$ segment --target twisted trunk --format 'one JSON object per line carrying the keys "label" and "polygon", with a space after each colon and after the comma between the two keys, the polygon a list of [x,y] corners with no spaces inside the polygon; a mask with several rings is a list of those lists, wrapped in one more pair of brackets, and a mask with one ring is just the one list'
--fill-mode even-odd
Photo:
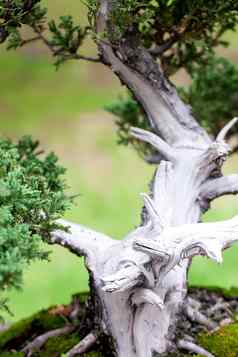
{"label": "twisted trunk", "polygon": [[[178,319],[185,310],[187,290],[187,272],[192,257],[198,254],[205,255],[219,262],[221,261],[221,251],[238,239],[238,225],[237,218],[228,222],[204,224],[199,223],[202,211],[200,195],[204,192],[204,186],[211,176],[219,170],[224,158],[227,154],[227,147],[224,142],[215,142],[203,150],[193,147],[171,149],[172,162],[162,161],[156,172],[153,182],[151,196],[144,195],[145,205],[147,214],[142,226],[133,231],[123,241],[115,241],[103,235],[74,224],[69,224],[72,234],[59,232],[55,232],[52,242],[68,246],[73,251],[86,256],[86,265],[89,271],[91,279],[91,289],[94,307],[94,330],[100,333],[106,334],[112,343],[115,356],[120,357],[152,357],[155,352],[160,354],[185,344],[176,340],[176,326]],[[147,141],[154,143],[153,134],[137,129],[136,135]],[[87,239],[82,241],[82,236]]]}
{"label": "twisted trunk", "polygon": [[[193,255],[205,255],[218,262],[222,260],[221,251],[238,239],[238,218],[223,223],[205,224],[198,223],[202,214],[208,207],[212,199],[237,189],[236,176],[232,177],[230,188],[226,188],[226,180],[222,180],[221,167],[229,152],[229,146],[224,142],[226,133],[237,120],[233,120],[219,135],[214,142],[194,119],[189,108],[182,102],[172,84],[166,79],[160,66],[131,34],[121,40],[116,49],[110,43],[110,12],[117,3],[109,0],[101,0],[96,23],[98,35],[98,44],[103,62],[113,70],[119,78],[132,92],[146,113],[155,134],[132,127],[132,134],[138,139],[148,142],[156,148],[163,159],[154,177],[150,196],[144,194],[145,215],[141,226],[134,230],[123,241],[116,241],[75,224],[69,224],[72,233],[55,232],[52,243],[62,244],[75,253],[87,257],[85,262],[90,274],[92,298],[94,305],[94,331],[106,333],[112,342],[114,352],[117,357],[152,357],[155,352],[161,354],[169,351],[175,346],[191,346],[195,350],[196,346],[183,340],[176,341],[176,323],[186,303],[187,285],[187,273]],[[102,33],[109,34],[107,41],[99,40]],[[208,325],[207,320],[196,314],[202,320]]]}
{"label": "twisted trunk", "polygon": [[[185,302],[187,291],[187,273],[190,259],[186,259],[169,272],[165,277],[161,280],[161,265],[160,261],[147,262],[147,256],[141,256],[141,252],[136,258],[137,264],[145,264],[148,278],[142,285],[126,291],[100,294],[100,284],[96,287],[103,302],[104,320],[109,333],[113,336],[118,357],[151,357],[153,352],[164,353],[174,347],[174,333],[176,329],[176,322]],[[173,168],[168,162],[162,164],[161,171],[165,168],[170,168],[170,174],[165,169],[163,174],[158,175],[154,183],[154,200],[166,227],[194,223],[200,221],[201,210],[198,199],[200,185],[206,180],[205,174],[199,173],[201,166],[201,152],[194,154],[194,150],[186,150],[182,164],[175,164]],[[123,255],[129,261],[135,260],[135,252],[131,252],[131,244],[136,236],[140,238],[142,234],[139,228],[127,238],[127,246],[122,242],[113,247],[109,254],[109,258],[100,274],[104,275],[110,273],[116,272]],[[153,300],[146,299],[139,299],[134,305],[132,295],[139,293],[142,288],[149,289],[163,302],[163,307]]]}

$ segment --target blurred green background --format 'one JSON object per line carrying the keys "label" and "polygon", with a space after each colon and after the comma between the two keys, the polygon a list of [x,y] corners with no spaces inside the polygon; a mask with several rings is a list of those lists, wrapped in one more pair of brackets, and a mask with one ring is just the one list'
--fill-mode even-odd
{"label": "blurred green background", "polygon": [[[15,52],[0,51],[0,81],[1,85],[0,98],[0,135],[16,139],[24,134],[30,134],[41,141],[42,147],[47,151],[55,151],[64,166],[68,169],[66,179],[72,193],[80,195],[71,211],[67,213],[67,218],[101,231],[116,238],[121,238],[139,223],[140,211],[142,204],[139,193],[147,190],[148,183],[152,175],[154,168],[143,163],[132,149],[118,146],[113,118],[103,110],[104,105],[117,98],[123,91],[115,77],[102,65],[77,62],[66,64],[57,72],[52,64],[52,59],[45,48],[40,45],[35,45]],[[54,248],[50,263],[43,262],[30,265],[25,273],[23,291],[13,291],[9,292],[11,309],[15,314],[14,319],[19,319],[51,304],[67,303],[73,293],[88,290],[87,274],[81,260],[60,248]],[[190,274],[190,283],[203,285],[238,286],[238,245],[226,252],[223,266],[217,266],[204,258],[194,260]],[[216,201],[211,210],[205,217],[206,220],[222,220],[238,213],[237,197],[227,197]],[[80,20],[85,21],[85,10],[80,2],[69,0],[58,0],[53,2],[44,1],[49,7],[51,16],[56,17],[62,14],[75,14]],[[238,62],[237,39],[236,34],[228,34],[232,46],[223,53],[234,62]],[[238,157],[234,157],[225,164],[225,173],[238,171]],[[174,80],[180,83],[187,83],[186,75],[182,72]],[[91,54],[94,50],[93,45],[89,42],[85,49]]]}

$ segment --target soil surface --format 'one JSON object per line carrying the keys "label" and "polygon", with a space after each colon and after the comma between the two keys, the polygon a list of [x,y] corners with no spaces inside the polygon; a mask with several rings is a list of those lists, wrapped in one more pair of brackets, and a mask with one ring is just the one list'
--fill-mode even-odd
{"label": "soil surface", "polygon": [[[212,321],[217,323],[222,326],[229,324],[235,320],[238,313],[238,289],[223,290],[218,288],[190,288],[189,293],[189,297],[199,304],[197,310]],[[206,329],[203,325],[193,321],[189,320],[186,315],[182,315],[182,318],[179,320],[178,329],[181,330],[181,336],[185,335],[189,335],[195,338],[198,334]]]}
{"label": "soil surface", "polygon": [[[61,357],[81,340],[86,335],[93,329],[93,320],[92,311],[90,305],[87,301],[87,294],[81,294],[73,296],[72,304],[52,307],[47,310],[42,311],[26,319],[19,321],[0,333],[0,357],[7,357],[13,356],[22,357],[28,355],[21,351],[38,336],[55,329],[61,328],[67,325],[73,325],[73,331],[63,336],[55,337],[50,338],[38,351],[34,351],[28,356],[39,357]],[[194,303],[198,307],[198,311],[214,322],[222,326],[212,331],[208,331],[202,324],[192,321],[183,314],[180,319],[177,327],[175,339],[186,338],[198,344],[207,349],[217,357],[238,357],[238,324],[237,320],[238,312],[238,289],[224,290],[213,288],[194,288],[189,289],[189,297]],[[103,336],[92,350],[82,356],[89,357],[112,357],[107,338]],[[179,357],[192,356],[187,351],[175,351],[167,357]]]}

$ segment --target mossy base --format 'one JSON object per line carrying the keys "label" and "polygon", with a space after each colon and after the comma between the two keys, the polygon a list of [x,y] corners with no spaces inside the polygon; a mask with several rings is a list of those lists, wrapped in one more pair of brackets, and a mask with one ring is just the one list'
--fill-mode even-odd
{"label": "mossy base", "polygon": [[[66,322],[67,316],[65,316],[65,310],[67,313],[67,307],[52,307],[47,310],[44,310],[26,319],[24,319],[14,324],[6,331],[0,334],[0,357],[10,357],[14,356],[19,357],[24,357],[24,354],[20,352],[14,352],[21,350],[26,342],[31,341],[34,337],[53,329],[59,328],[64,326]],[[200,333],[197,337],[197,343],[217,357],[238,357],[238,322],[223,327],[214,333],[204,332]],[[59,337],[54,337],[49,339],[39,352],[36,352],[31,356],[36,357],[61,357],[74,346],[79,343],[82,336],[79,335],[79,332],[75,332],[68,335]],[[212,291],[218,292],[227,297],[238,297],[238,289],[226,290],[219,290],[216,288],[210,290]],[[103,353],[98,350],[95,350],[84,354],[84,357],[106,357]],[[168,355],[167,357],[191,357],[191,354],[184,354],[179,352],[177,353]],[[81,294],[80,298],[82,309],[85,309],[85,294]]]}

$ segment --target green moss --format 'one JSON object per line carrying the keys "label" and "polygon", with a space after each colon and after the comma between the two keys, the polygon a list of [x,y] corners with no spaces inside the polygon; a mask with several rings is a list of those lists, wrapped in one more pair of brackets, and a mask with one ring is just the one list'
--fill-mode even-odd
{"label": "green moss", "polygon": [[[60,311],[57,313],[58,308],[52,307],[50,309],[42,311],[26,319],[24,319],[12,325],[10,329],[0,334],[0,351],[1,349],[0,357],[23,357],[23,353],[14,353],[6,352],[12,349],[18,349],[28,340],[32,339],[32,336],[39,335],[47,331],[61,327],[65,325],[65,318],[60,315]],[[78,332],[76,332],[71,334],[49,339],[39,352],[35,352],[32,356],[37,357],[59,357],[68,351],[77,344],[79,343],[80,339]],[[88,293],[81,293],[73,296],[73,300],[77,298],[79,300],[82,307],[82,312],[84,311],[83,307],[88,296]],[[100,352],[93,351],[83,355],[86,357],[104,357]]]}
{"label": "green moss", "polygon": [[15,353],[11,352],[2,352],[4,353],[0,353],[0,357],[24,357],[24,353],[20,352]]}
{"label": "green moss", "polygon": [[[33,356],[36,357],[58,357],[63,354],[67,352],[77,344],[79,343],[80,339],[80,337],[77,332],[70,335],[63,336],[59,337],[55,337],[48,340],[47,342],[43,347],[40,352],[34,354]],[[99,352],[93,351],[88,353],[84,354],[84,357],[105,357]]]}
{"label": "green moss", "polygon": [[77,299],[79,299],[79,301],[81,304],[85,304],[85,303],[89,296],[89,293],[87,292],[83,292],[81,293],[75,294],[72,296],[72,300]]}
{"label": "green moss", "polygon": [[66,352],[69,350],[78,343],[79,343],[80,339],[78,333],[74,333],[69,335],[58,337],[50,338],[39,353],[35,353],[34,356],[50,357],[59,356],[59,352],[61,354]]}
{"label": "green moss", "polygon": [[[16,323],[7,331],[3,332],[0,336],[0,349],[4,352],[0,353],[0,357],[23,357],[23,353],[14,353],[6,352],[11,349],[18,348],[27,340],[31,339],[33,335],[38,335],[50,330],[61,327],[65,325],[65,318],[55,314],[56,309],[52,308],[48,310],[44,310],[36,314],[29,318]],[[197,339],[197,343],[202,346],[217,357],[238,357],[238,322],[224,327],[213,333],[204,332],[199,335]],[[33,354],[34,357],[59,357],[63,355],[80,341],[80,336],[77,332],[64,336],[56,337],[49,339],[39,352]],[[214,291],[228,297],[233,297],[238,296],[238,288],[233,288],[229,290],[214,287],[206,289]],[[101,352],[93,351],[83,355],[86,357],[105,357]],[[78,298],[83,306],[88,295],[86,293],[73,296]],[[192,354],[177,353],[166,356],[169,357],[188,357]],[[202,357],[197,355],[196,355],[196,357]]]}
{"label": "green moss", "polygon": [[57,315],[50,314],[48,310],[44,310],[40,312],[30,317],[31,318],[24,319],[12,325],[11,328],[4,332],[0,336],[0,347],[1,349],[5,348],[9,345],[11,345],[11,348],[18,347],[25,340],[29,338],[36,333],[40,334],[53,329],[64,326],[65,320],[61,316]]}
{"label": "green moss", "polygon": [[217,332],[211,333],[201,333],[198,337],[198,343],[206,349],[217,357],[238,357],[238,323],[236,323],[220,328]]}

